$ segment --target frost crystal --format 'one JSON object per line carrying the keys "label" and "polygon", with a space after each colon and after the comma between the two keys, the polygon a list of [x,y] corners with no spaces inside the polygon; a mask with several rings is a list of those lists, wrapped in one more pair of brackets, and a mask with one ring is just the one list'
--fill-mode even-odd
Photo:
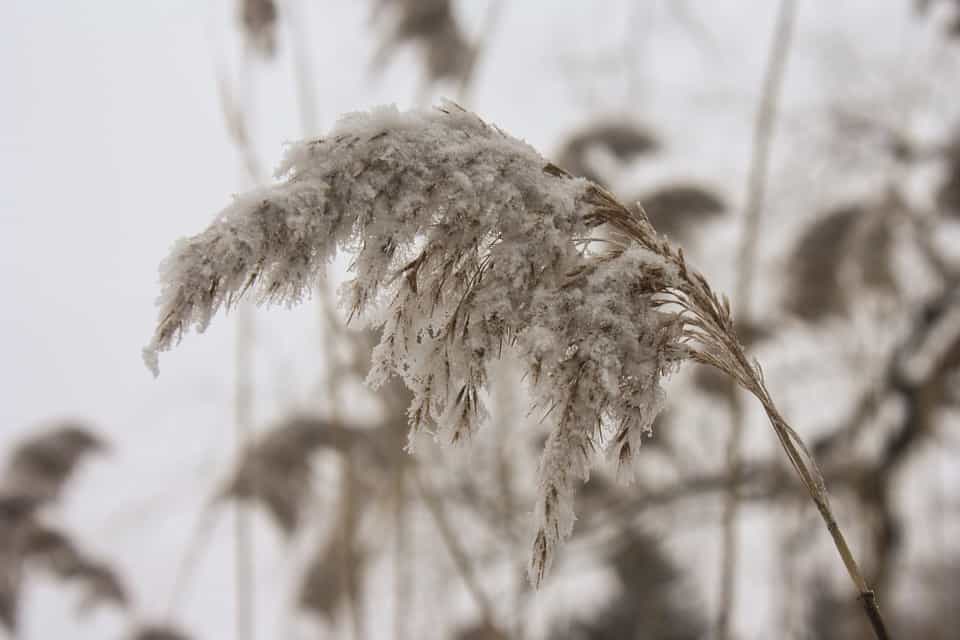
{"label": "frost crystal", "polygon": [[318,281],[338,248],[352,252],[351,279],[343,288],[343,300],[353,316],[366,316],[383,329],[369,378],[374,386],[396,373],[415,394],[408,412],[412,428],[431,428],[449,442],[460,442],[476,429],[486,415],[481,388],[487,383],[488,367],[507,348],[515,349],[527,367],[534,402],[551,428],[540,463],[535,541],[530,576],[537,584],[549,568],[556,545],[572,532],[575,482],[588,476],[593,445],[603,433],[610,433],[612,454],[622,463],[629,462],[661,406],[660,378],[688,353],[682,343],[683,318],[659,308],[657,296],[678,285],[677,265],[656,252],[625,240],[597,218],[599,186],[567,175],[524,143],[449,102],[438,110],[401,113],[391,106],[345,116],[327,137],[294,144],[278,172],[279,183],[237,198],[202,234],[179,242],[163,265],[159,324],[144,358],[156,373],[158,352],[169,349],[191,325],[202,331],[219,307],[228,307],[248,290],[263,302],[298,303]]}

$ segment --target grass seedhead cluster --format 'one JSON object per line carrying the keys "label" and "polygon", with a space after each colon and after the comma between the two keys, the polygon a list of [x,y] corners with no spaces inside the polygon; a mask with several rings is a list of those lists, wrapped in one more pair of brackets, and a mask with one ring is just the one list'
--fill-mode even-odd
{"label": "grass seedhead cluster", "polygon": [[323,275],[326,264],[339,249],[351,251],[353,277],[343,288],[343,300],[352,317],[365,317],[382,329],[369,380],[375,386],[398,374],[414,394],[409,413],[412,429],[431,429],[446,442],[463,442],[484,420],[488,367],[506,348],[515,350],[526,367],[533,404],[551,428],[541,457],[530,578],[538,585],[551,565],[557,545],[572,532],[573,498],[577,482],[590,474],[592,450],[602,446],[626,469],[662,406],[661,379],[687,358],[718,368],[761,401],[784,448],[826,521],[862,594],[870,594],[834,522],[821,476],[801,441],[779,413],[767,391],[759,366],[747,359],[735,331],[728,301],[714,292],[705,278],[687,265],[682,252],[658,235],[643,213],[622,205],[606,189],[558,168],[529,146],[452,103],[437,110],[400,113],[392,106],[344,116],[328,137],[293,145],[279,171],[280,183],[240,196],[202,234],[180,241],[162,268],[159,324],[144,357],[156,372],[158,352],[169,349],[191,325],[204,330],[214,313],[252,290],[261,302],[298,303]]}

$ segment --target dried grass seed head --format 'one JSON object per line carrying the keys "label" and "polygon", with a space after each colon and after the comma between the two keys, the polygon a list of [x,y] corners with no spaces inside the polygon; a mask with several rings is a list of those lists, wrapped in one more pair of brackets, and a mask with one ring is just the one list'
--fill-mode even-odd
{"label": "dried grass seed head", "polygon": [[[573,529],[573,490],[589,473],[592,449],[605,433],[614,458],[628,465],[662,405],[661,378],[687,355],[681,311],[663,308],[661,297],[677,287],[686,268],[681,257],[669,252],[643,218],[631,213],[595,184],[571,176],[545,160],[534,149],[450,102],[438,110],[401,112],[390,106],[344,116],[328,137],[293,145],[280,168],[281,182],[239,197],[202,234],[180,241],[163,265],[159,324],[144,358],[155,371],[159,352],[169,349],[190,326],[203,330],[216,312],[250,291],[262,302],[297,303],[309,293],[338,249],[352,251],[351,278],[341,295],[352,316],[365,316],[382,329],[369,379],[375,386],[398,374],[414,394],[409,414],[413,428],[432,428],[447,442],[463,441],[487,415],[481,388],[486,384],[489,364],[506,348],[515,349],[527,367],[534,404],[552,427],[540,463],[536,548],[530,574],[538,583],[551,562],[553,549]],[[642,239],[642,243],[622,237],[627,231]]]}

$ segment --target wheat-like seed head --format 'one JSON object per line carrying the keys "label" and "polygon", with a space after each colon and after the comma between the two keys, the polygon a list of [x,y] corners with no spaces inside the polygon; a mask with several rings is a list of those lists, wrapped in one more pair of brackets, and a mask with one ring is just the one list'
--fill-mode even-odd
{"label": "wheat-like seed head", "polygon": [[408,413],[412,427],[433,429],[447,442],[461,442],[477,428],[486,414],[481,388],[487,383],[488,366],[506,348],[515,349],[527,367],[533,402],[551,428],[541,459],[531,579],[538,584],[550,565],[556,545],[570,534],[573,524],[573,495],[578,480],[588,477],[592,450],[602,441],[619,464],[627,468],[662,405],[661,378],[688,355],[720,368],[749,389],[762,390],[762,378],[746,359],[733,331],[728,304],[715,295],[703,277],[688,269],[681,253],[657,236],[643,214],[624,207],[601,187],[563,172],[527,145],[450,102],[438,110],[401,113],[391,106],[345,116],[328,136],[292,146],[279,172],[280,183],[239,197],[202,233],[178,243],[163,265],[159,323],[144,358],[156,373],[158,353],[171,347],[191,325],[202,331],[216,311],[250,291],[262,302],[298,303],[323,275],[324,267],[338,249],[351,251],[353,277],[343,288],[343,300],[353,316],[365,316],[382,329],[369,379],[374,386],[398,374],[414,394]]}

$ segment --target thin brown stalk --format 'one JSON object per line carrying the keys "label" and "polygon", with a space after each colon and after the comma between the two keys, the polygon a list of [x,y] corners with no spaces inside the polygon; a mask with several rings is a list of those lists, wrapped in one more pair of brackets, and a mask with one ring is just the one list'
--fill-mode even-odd
{"label": "thin brown stalk", "polygon": [[[770,153],[779,99],[792,36],[795,12],[795,0],[782,0],[778,8],[777,21],[770,49],[754,126],[752,151],[747,185],[743,227],[737,261],[736,286],[734,292],[735,315],[740,323],[749,324],[755,279],[757,247],[766,187]],[[733,479],[724,502],[722,522],[721,562],[718,613],[714,636],[720,640],[726,640],[730,637],[731,617],[735,605],[736,591],[739,498],[737,481],[742,467],[742,449],[746,418],[743,400],[735,384],[731,380],[727,393],[731,428],[726,447],[726,464]]]}
{"label": "thin brown stalk", "polygon": [[395,470],[394,523],[394,586],[395,590],[394,601],[394,640],[407,640],[407,628],[406,621],[410,607],[412,592],[412,582],[410,578],[410,551],[407,536],[407,514],[405,468],[403,464],[397,464]]}
{"label": "thin brown stalk", "polygon": [[638,244],[661,256],[677,267],[681,283],[670,292],[670,298],[665,304],[678,304],[686,315],[686,335],[691,347],[689,354],[694,361],[715,367],[727,375],[741,387],[759,400],[778,439],[792,466],[808,492],[827,528],[848,574],[856,589],[869,622],[878,640],[886,640],[890,637],[885,626],[874,594],[864,578],[832,511],[822,474],[801,438],[782,416],[768,392],[762,370],[758,363],[749,360],[734,328],[729,299],[716,295],[703,275],[689,269],[681,249],[676,249],[653,233],[647,219],[639,218],[601,187],[591,186],[589,204],[595,208],[592,217],[596,224],[607,224]]}

